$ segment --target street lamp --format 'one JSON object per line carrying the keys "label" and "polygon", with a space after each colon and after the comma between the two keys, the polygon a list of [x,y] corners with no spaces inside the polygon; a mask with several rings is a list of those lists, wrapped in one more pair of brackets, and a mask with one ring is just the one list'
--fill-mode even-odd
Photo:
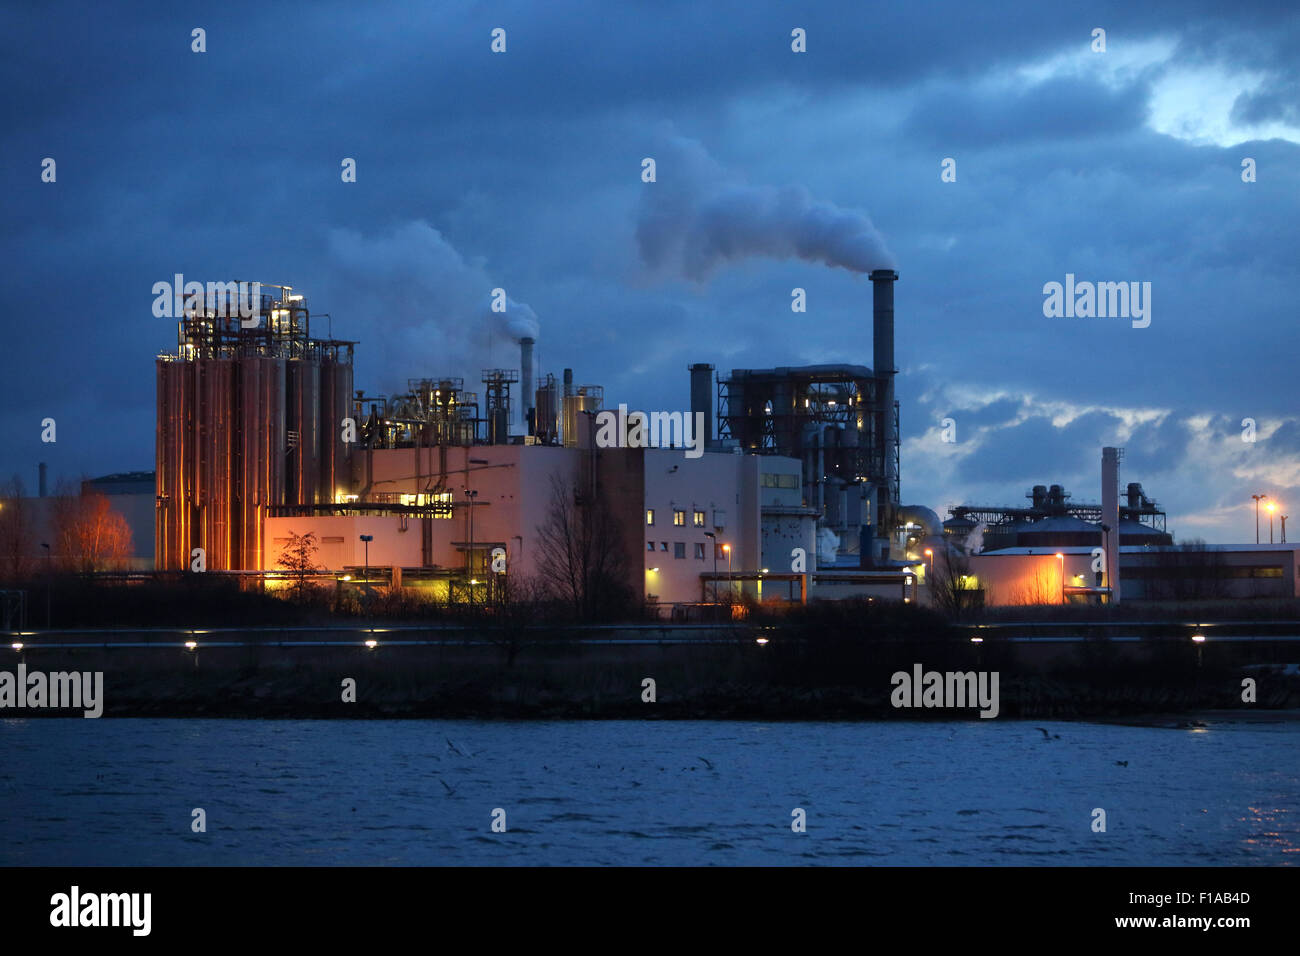
{"label": "street lamp", "polygon": [[723,549],[726,553],[728,561],[728,575],[729,605],[734,598],[732,576],[732,561],[731,546],[728,544],[724,544]]}
{"label": "street lamp", "polygon": [[1260,544],[1259,523],[1259,501],[1266,498],[1269,496],[1262,494],[1251,495],[1255,502],[1256,534],[1256,543]]}
{"label": "street lamp", "polygon": [[1061,603],[1065,605],[1065,583],[1063,563],[1064,555],[1059,552],[1055,555],[1059,562],[1061,585]]}
{"label": "street lamp", "polygon": [[373,535],[367,535],[363,534],[359,536],[365,547],[365,574],[364,579],[366,590],[368,594],[369,577],[368,566],[368,548],[369,544],[373,539]]}
{"label": "street lamp", "polygon": [[932,549],[924,549],[924,555],[929,559],[928,566],[928,576],[927,581],[932,591],[934,586],[933,579],[933,553]]}
{"label": "street lamp", "polygon": [[1266,509],[1269,513],[1270,535],[1270,544],[1274,544],[1273,517],[1274,513],[1276,510],[1276,506],[1274,502],[1270,501],[1266,506]]}
{"label": "street lamp", "polygon": [[717,603],[716,581],[717,567],[717,550],[716,533],[705,531],[705,536],[710,539],[713,553],[713,577],[712,581],[713,589],[713,603]]}
{"label": "street lamp", "polygon": [[1103,532],[1103,549],[1104,553],[1103,562],[1105,587],[1110,588],[1112,579],[1112,571],[1109,565],[1110,558],[1108,541],[1109,539],[1110,526],[1104,523],[1100,525]]}
{"label": "street lamp", "polygon": [[1286,541],[1285,522],[1289,516],[1284,514],[1280,516],[1281,528],[1280,543],[1285,545]]}

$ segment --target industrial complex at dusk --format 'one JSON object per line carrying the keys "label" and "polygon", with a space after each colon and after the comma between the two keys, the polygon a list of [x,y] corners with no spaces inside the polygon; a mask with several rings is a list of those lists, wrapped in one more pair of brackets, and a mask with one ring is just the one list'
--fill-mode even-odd
{"label": "industrial complex at dusk", "polygon": [[[867,596],[945,606],[1116,602],[1125,599],[1295,597],[1299,546],[1271,542],[1181,548],[1166,529],[1166,514],[1136,480],[1121,486],[1122,449],[1102,448],[1098,503],[1077,502],[1059,485],[1033,487],[1021,506],[953,505],[946,521],[931,506],[901,502],[900,411],[894,393],[894,270],[875,270],[870,368],[860,364],[717,370],[707,361],[689,366],[689,409],[630,413],[598,384],[575,384],[573,369],[536,369],[533,336],[519,337],[517,368],[483,369],[476,388],[456,369],[418,368],[402,394],[368,394],[354,383],[353,358],[364,342],[314,337],[307,298],[286,285],[259,296],[254,313],[242,321],[227,300],[193,297],[178,322],[177,349],[157,357],[156,471],[111,476],[83,483],[125,517],[134,542],[130,560],[95,570],[230,573],[260,587],[278,588],[286,576],[279,557],[295,536],[313,536],[313,579],[345,589],[402,588],[438,603],[501,601],[512,583],[537,577],[545,557],[538,538],[560,495],[609,514],[599,547],[615,552],[623,585],[661,616],[689,617],[694,607],[746,601],[789,602]],[[65,559],[42,544],[54,535],[39,529],[46,489],[43,465],[40,495],[25,502],[38,523],[27,544],[29,561]],[[616,407],[621,441],[601,441],[596,419]],[[641,415],[657,441],[626,441]],[[704,424],[690,454],[689,422]]]}

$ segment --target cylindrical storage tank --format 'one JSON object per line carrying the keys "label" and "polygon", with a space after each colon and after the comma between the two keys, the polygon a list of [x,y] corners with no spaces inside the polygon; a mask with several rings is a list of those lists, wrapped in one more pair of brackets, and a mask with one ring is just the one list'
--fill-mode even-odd
{"label": "cylindrical storage tank", "polygon": [[[328,359],[322,363],[320,374],[321,389],[320,406],[321,438],[320,471],[320,500],[333,501],[338,493],[350,491],[351,481],[351,451],[353,443],[344,442],[344,422],[353,415],[350,407],[353,387],[352,366],[345,362]],[[354,438],[359,432],[359,423],[354,421],[352,427]]]}
{"label": "cylindrical storage tank", "polygon": [[285,503],[286,418],[286,360],[277,358],[250,357],[240,360],[241,394],[242,404],[240,415],[242,428],[240,510],[242,570],[264,570],[263,520],[268,506]]}
{"label": "cylindrical storage tank", "polygon": [[544,386],[536,390],[535,421],[535,433],[540,442],[548,444],[555,441],[558,436],[559,402],[558,389],[552,377]]}
{"label": "cylindrical storage tank", "polygon": [[496,445],[507,444],[509,436],[509,421],[508,408],[497,406],[489,411],[489,444]]}
{"label": "cylindrical storage tank", "polygon": [[1137,482],[1132,482],[1127,484],[1127,504],[1130,509],[1137,509],[1141,506],[1142,490],[1141,484]]}
{"label": "cylindrical storage tank", "polygon": [[189,565],[181,562],[181,553],[187,554],[185,532],[187,475],[185,469],[187,414],[186,385],[193,368],[189,362],[157,360],[156,464],[155,486],[157,511],[155,527],[155,567],[160,570],[179,570]]}
{"label": "cylindrical storage tank", "polygon": [[1043,485],[1035,485],[1032,489],[1032,506],[1036,509],[1041,509],[1045,507],[1047,499],[1047,487]]}
{"label": "cylindrical storage tank", "polygon": [[315,504],[318,499],[319,482],[317,470],[320,451],[320,364],[308,359],[299,359],[289,362],[288,379],[288,406],[289,416],[287,427],[297,445],[288,448],[287,456],[289,480],[286,504]]}
{"label": "cylindrical storage tank", "polygon": [[585,393],[582,388],[578,388],[578,393],[563,397],[563,426],[562,439],[564,447],[579,447],[581,443],[581,437],[578,430],[580,422],[584,420],[580,413],[588,411],[596,411],[600,409],[601,402],[599,397]]}
{"label": "cylindrical storage tank", "polygon": [[195,428],[196,472],[193,499],[199,508],[200,525],[195,546],[204,548],[207,570],[230,570],[238,557],[232,554],[232,530],[231,501],[234,495],[233,453],[235,400],[234,363],[227,359],[202,359],[194,362],[197,395]]}

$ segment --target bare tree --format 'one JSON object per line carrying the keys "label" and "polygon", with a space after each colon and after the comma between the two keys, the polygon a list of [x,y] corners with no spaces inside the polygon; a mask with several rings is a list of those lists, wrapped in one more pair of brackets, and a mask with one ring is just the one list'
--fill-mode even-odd
{"label": "bare tree", "polygon": [[587,620],[615,615],[629,610],[635,597],[628,583],[628,566],[620,529],[606,501],[599,495],[579,495],[571,482],[552,475],[550,509],[545,524],[538,528],[540,561],[539,574],[541,585],[550,596],[565,603],[578,618]]}
{"label": "bare tree", "polygon": [[318,550],[315,533],[310,531],[302,535],[289,531],[289,540],[279,556],[278,565],[286,569],[292,580],[291,588],[296,598],[302,601],[314,588],[310,581],[311,576],[322,569],[314,562],[314,557]]}
{"label": "bare tree", "polygon": [[24,580],[32,570],[32,538],[33,532],[31,516],[24,500],[25,490],[21,479],[16,475],[0,487],[0,580]]}
{"label": "bare tree", "polygon": [[91,490],[78,494],[75,489],[61,482],[53,505],[53,524],[58,553],[65,569],[85,573],[123,568],[129,560],[132,549],[132,536],[125,518],[111,507],[108,497],[97,491]]}
{"label": "bare tree", "polygon": [[973,606],[978,592],[967,585],[970,574],[970,560],[966,553],[945,542],[945,548],[934,557],[931,599],[935,607],[955,620],[960,618],[965,610]]}

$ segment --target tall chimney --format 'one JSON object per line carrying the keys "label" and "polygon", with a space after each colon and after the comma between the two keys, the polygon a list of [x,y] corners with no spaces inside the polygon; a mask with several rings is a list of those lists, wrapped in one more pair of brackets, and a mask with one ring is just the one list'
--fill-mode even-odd
{"label": "tall chimney", "polygon": [[41,461],[38,466],[38,489],[39,497],[43,498],[47,496],[47,464]]}
{"label": "tall chimney", "polygon": [[698,363],[689,366],[692,426],[697,412],[704,413],[704,431],[700,437],[706,450],[713,450],[715,445],[713,399],[713,379],[714,365],[706,363]]}
{"label": "tall chimney", "polygon": [[1110,602],[1116,604],[1120,602],[1120,572],[1119,563],[1120,541],[1119,500],[1119,466],[1123,450],[1113,447],[1102,447],[1102,524],[1109,528],[1109,532],[1103,531],[1103,545],[1105,549],[1105,586],[1110,587]]}
{"label": "tall chimney", "polygon": [[535,408],[534,367],[533,353],[535,341],[532,337],[522,337],[520,341],[520,376],[522,396],[521,409],[521,420],[526,434],[532,434],[533,430],[529,425],[530,413]]}
{"label": "tall chimney", "polygon": [[883,474],[879,477],[880,487],[875,500],[878,518],[875,534],[878,548],[883,552],[892,537],[894,509],[898,506],[894,466],[897,438],[894,413],[894,380],[896,372],[894,354],[894,283],[899,276],[894,270],[879,269],[871,272],[869,277],[873,284],[873,374],[876,379],[879,410],[877,434],[881,443],[879,451]]}
{"label": "tall chimney", "polygon": [[572,395],[573,381],[573,371],[570,367],[563,370],[563,388],[562,397],[568,397]]}

